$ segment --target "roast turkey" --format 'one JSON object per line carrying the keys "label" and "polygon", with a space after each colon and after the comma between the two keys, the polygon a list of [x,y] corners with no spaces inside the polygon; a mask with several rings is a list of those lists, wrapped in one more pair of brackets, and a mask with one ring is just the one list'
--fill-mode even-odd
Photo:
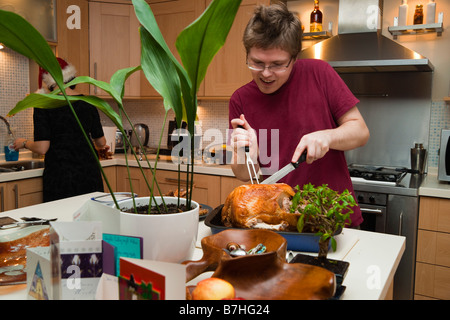
{"label": "roast turkey", "polygon": [[293,189],[288,185],[283,183],[276,184],[258,184],[242,185],[236,188],[228,195],[221,212],[222,223],[227,227],[252,228],[258,228],[275,230],[280,231],[295,231],[300,213],[290,213],[289,208],[291,200],[295,193]]}

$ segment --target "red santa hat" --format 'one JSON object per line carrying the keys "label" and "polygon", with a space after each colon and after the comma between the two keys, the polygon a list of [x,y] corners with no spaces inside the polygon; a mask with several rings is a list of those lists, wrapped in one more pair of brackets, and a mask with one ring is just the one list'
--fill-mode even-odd
{"label": "red santa hat", "polygon": [[[76,70],[74,66],[63,59],[61,58],[57,58],[58,61],[62,70],[64,84],[69,82],[74,78],[76,77]],[[45,70],[43,68],[39,67],[39,91],[43,90],[42,87],[43,82],[49,89],[51,92],[56,84],[56,83],[52,76]]]}

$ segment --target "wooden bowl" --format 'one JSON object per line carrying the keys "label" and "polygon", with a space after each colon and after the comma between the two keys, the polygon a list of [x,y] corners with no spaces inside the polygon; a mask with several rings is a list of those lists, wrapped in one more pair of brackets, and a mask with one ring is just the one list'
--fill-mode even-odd
{"label": "wooden bowl", "polygon": [[[335,274],[323,268],[299,263],[285,263],[287,242],[285,238],[273,231],[257,229],[243,230],[230,229],[202,239],[203,258],[198,261],[185,261],[187,276],[187,282],[193,279],[200,274],[207,271],[215,271],[212,276],[226,280],[234,286],[237,297],[255,300],[284,300],[293,299],[297,300],[316,299],[328,299],[334,296],[336,288]],[[265,253],[249,255],[238,257],[233,257],[223,250],[230,241],[243,245],[248,249],[252,248],[261,243],[265,245],[267,249]],[[187,298],[190,298],[190,288],[187,289]]]}
{"label": "wooden bowl", "polygon": [[203,256],[201,260],[197,261],[186,261],[182,263],[186,265],[186,282],[187,282],[193,279],[203,272],[214,271],[223,257],[229,256],[224,250],[230,242],[238,243],[240,245],[244,245],[247,250],[256,247],[260,242],[266,246],[266,252],[276,252],[278,257],[284,261],[286,256],[287,249],[287,242],[282,236],[272,231],[259,229],[243,230],[229,229],[210,236],[206,237],[201,240],[201,244],[203,252]]}

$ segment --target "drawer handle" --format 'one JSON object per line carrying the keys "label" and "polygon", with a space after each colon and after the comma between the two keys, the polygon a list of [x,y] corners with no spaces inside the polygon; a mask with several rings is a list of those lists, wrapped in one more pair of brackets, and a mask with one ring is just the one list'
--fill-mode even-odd
{"label": "drawer handle", "polygon": [[376,214],[381,214],[384,212],[380,209],[374,209],[364,208],[360,208],[361,212],[365,213]]}
{"label": "drawer handle", "polygon": [[[97,79],[97,62],[94,62],[94,79],[98,80]],[[97,92],[97,86],[94,86],[94,93],[96,96]]]}
{"label": "drawer handle", "polygon": [[15,184],[13,189],[15,194],[15,209],[18,209],[19,207],[19,193],[18,184]]}
{"label": "drawer handle", "polygon": [[4,204],[4,187],[2,187],[4,186],[0,187],[0,197],[1,203],[0,212],[3,212],[5,207]]}

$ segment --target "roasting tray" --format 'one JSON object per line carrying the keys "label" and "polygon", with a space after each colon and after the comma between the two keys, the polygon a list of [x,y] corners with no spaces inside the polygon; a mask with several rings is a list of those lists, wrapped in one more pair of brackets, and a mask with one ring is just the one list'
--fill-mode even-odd
{"label": "roasting tray", "polygon": [[[274,231],[283,236],[287,241],[287,250],[306,252],[319,252],[319,237],[313,233],[304,233],[281,231]],[[224,204],[222,204],[211,211],[206,218],[204,222],[206,226],[210,227],[213,235],[221,231],[229,229],[242,229],[229,227],[224,226],[221,220],[221,212]],[[341,230],[340,228],[334,235],[340,234]]]}

